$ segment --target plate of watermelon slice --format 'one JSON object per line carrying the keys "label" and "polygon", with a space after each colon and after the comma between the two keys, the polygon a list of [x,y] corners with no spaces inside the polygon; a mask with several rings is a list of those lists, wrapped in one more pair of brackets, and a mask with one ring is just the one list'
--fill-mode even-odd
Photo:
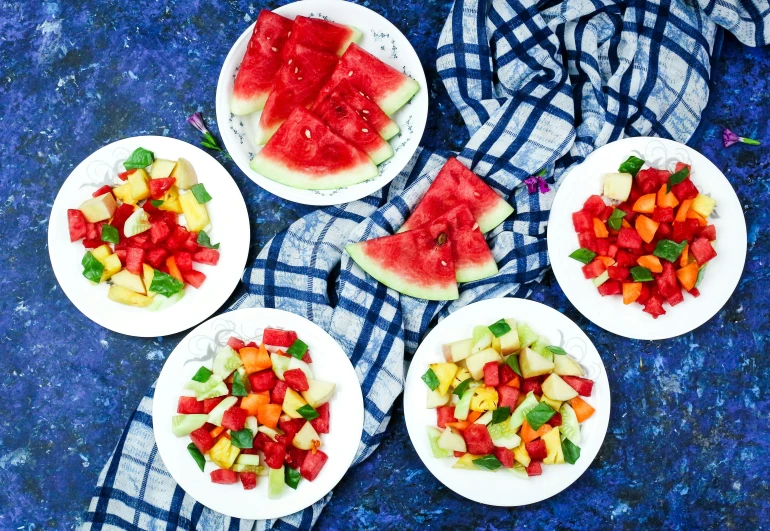
{"label": "plate of watermelon slice", "polygon": [[747,232],[741,205],[730,183],[715,165],[698,152],[682,144],[664,139],[639,137],[621,140],[599,148],[565,177],[554,200],[548,226],[548,252],[557,281],[572,304],[584,315],[600,327],[624,337],[653,340],[680,336],[700,326],[720,311],[732,294],[741,277],[747,250]]}
{"label": "plate of watermelon slice", "polygon": [[282,198],[305,204],[328,205],[352,201],[373,193],[389,183],[410,160],[418,146],[427,120],[428,98],[425,76],[417,54],[402,33],[383,17],[363,6],[340,0],[305,0],[281,6],[273,11],[262,10],[256,22],[244,32],[229,52],[219,76],[216,101],[217,119],[224,144],[238,166],[258,185]]}

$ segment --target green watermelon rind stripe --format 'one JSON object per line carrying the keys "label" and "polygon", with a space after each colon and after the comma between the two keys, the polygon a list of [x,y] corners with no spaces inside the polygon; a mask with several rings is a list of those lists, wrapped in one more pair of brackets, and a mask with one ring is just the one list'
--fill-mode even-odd
{"label": "green watermelon rind stripe", "polygon": [[391,120],[391,122],[381,130],[380,129],[379,133],[386,141],[400,133],[400,128],[395,122]]}
{"label": "green watermelon rind stripe", "polygon": [[394,155],[393,147],[387,142],[383,142],[382,146],[372,153],[368,154],[374,163],[378,165],[390,158]]}
{"label": "green watermelon rind stripe", "polygon": [[357,165],[328,174],[321,177],[314,177],[309,174],[291,169],[281,162],[268,158],[260,152],[251,161],[250,168],[265,177],[281,184],[295,188],[309,190],[329,190],[357,184],[377,176],[378,172],[377,166],[370,160],[364,161]]}
{"label": "green watermelon rind stripe", "polygon": [[458,283],[465,283],[483,279],[490,277],[498,273],[498,267],[491,255],[488,260],[483,263],[474,265],[469,267],[456,268],[456,279]]}
{"label": "green watermelon rind stripe", "polygon": [[407,77],[403,84],[391,91],[386,95],[378,99],[377,103],[386,115],[390,116],[402,107],[419,91],[420,87],[416,81]]}
{"label": "green watermelon rind stripe", "polygon": [[514,212],[514,208],[503,199],[501,197],[494,207],[488,210],[476,220],[480,231],[485,234],[499,225]]}

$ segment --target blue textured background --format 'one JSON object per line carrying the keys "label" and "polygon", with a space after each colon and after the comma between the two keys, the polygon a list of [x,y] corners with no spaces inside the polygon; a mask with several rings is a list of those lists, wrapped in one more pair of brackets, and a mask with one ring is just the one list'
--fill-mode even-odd
{"label": "blue textured background", "polygon": [[[201,110],[212,126],[215,86],[222,60],[237,37],[255,18],[261,5],[237,1],[227,2],[126,0],[62,2],[5,1],[0,22],[0,227],[3,250],[0,254],[0,332],[3,406],[0,415],[0,529],[71,528],[80,521],[98,475],[131,412],[182,334],[152,341],[112,334],[84,318],[62,294],[50,269],[46,244],[49,210],[59,186],[78,163],[97,148],[120,138],[144,134],[168,135],[196,143],[196,132],[184,121],[191,112]],[[746,49],[727,37],[717,71],[717,81],[701,139],[693,144],[727,174],[744,206],[749,236],[747,265],[736,294],[715,318],[691,334],[665,342],[640,343],[607,334],[583,319],[567,301],[550,274],[533,297],[561,310],[585,329],[603,355],[613,391],[612,418],[604,446],[590,470],[566,492],[533,507],[506,510],[477,506],[449,492],[426,471],[410,444],[398,402],[389,435],[374,456],[345,477],[320,520],[318,529],[424,528],[485,529],[709,528],[758,529],[770,519],[770,399],[768,349],[770,327],[768,217],[767,149],[738,146],[723,151],[719,138],[723,126],[770,142],[770,59],[766,50]],[[430,85],[431,115],[423,143],[428,147],[458,149],[466,141],[466,132],[435,71],[435,45],[451,0],[391,2],[363,2],[389,19],[408,36],[422,60]],[[310,209],[277,199],[257,187],[230,163],[226,163],[246,198],[252,225],[252,259],[271,236]]]}

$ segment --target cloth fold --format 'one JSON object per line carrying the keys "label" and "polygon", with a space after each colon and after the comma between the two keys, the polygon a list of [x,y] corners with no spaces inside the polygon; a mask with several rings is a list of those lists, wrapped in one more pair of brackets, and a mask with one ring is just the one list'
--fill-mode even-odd
{"label": "cloth fold", "polygon": [[[405,354],[412,354],[432,323],[464,305],[483,299],[508,296],[526,297],[531,283],[541,279],[549,265],[544,233],[554,193],[565,171],[582,160],[595,148],[626,136],[651,135],[687,142],[698,126],[708,98],[712,56],[719,23],[748,45],[765,44],[770,28],[768,1],[628,2],[573,0],[548,2],[488,0],[456,0],[439,38],[437,66],[448,92],[464,120],[471,139],[457,157],[516,207],[516,214],[486,236],[501,271],[491,278],[462,285],[460,299],[450,302],[431,302],[400,295],[367,276],[344,251],[345,244],[394,233],[424,194],[450,153],[419,150],[391,184],[362,200],[316,211],[297,221],[267,244],[243,277],[249,291],[231,309],[258,306],[281,308],[304,316],[328,330],[348,354],[362,385],[366,412],[364,430],[355,462],[359,463],[374,451],[385,434],[395,399],[403,391]],[[209,510],[185,494],[171,478],[157,455],[150,416],[153,388],[138,406],[113,454],[101,474],[83,528],[250,529],[311,529],[332,493],[308,509],[275,521],[238,521]],[[544,168],[550,192],[530,194],[523,181]]]}

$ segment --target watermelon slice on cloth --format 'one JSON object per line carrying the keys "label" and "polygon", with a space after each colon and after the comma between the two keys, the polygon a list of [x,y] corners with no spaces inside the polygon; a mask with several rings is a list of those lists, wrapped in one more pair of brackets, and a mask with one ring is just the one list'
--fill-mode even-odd
{"label": "watermelon slice on cloth", "polygon": [[443,222],[438,222],[411,231],[346,245],[346,250],[354,261],[368,274],[383,284],[401,293],[417,298],[432,300],[453,300],[459,298],[452,255],[452,244],[448,237],[448,225]]}
{"label": "watermelon slice on cloth", "polygon": [[246,115],[262,109],[272,88],[273,80],[282,64],[281,56],[292,29],[292,21],[268,10],[261,10],[235,80],[232,97],[230,101],[230,111],[236,115]]}
{"label": "watermelon slice on cloth", "polygon": [[273,88],[266,102],[260,118],[256,141],[257,145],[265,144],[273,135],[296,107],[308,107],[316,98],[319,92],[331,75],[338,61],[337,55],[318,51],[299,44],[291,48],[287,46],[285,50],[285,59],[283,65],[277,73],[273,84]]}
{"label": "watermelon slice on cloth", "polygon": [[333,92],[318,108],[316,112],[332,131],[366,153],[375,164],[379,164],[393,156],[393,148],[378,133],[373,126],[369,125],[337,92]]}
{"label": "watermelon slice on cloth", "polygon": [[358,42],[363,34],[355,28],[316,18],[310,18],[302,16],[296,16],[291,30],[290,43],[303,45],[316,50],[341,56],[347,49],[350,43]]}
{"label": "watermelon slice on cloth", "polygon": [[321,91],[321,97],[324,97],[333,90],[342,79],[347,79],[352,85],[371,99],[389,116],[406,104],[418,91],[420,87],[417,82],[364,50],[353,42],[341,58],[329,82]]}
{"label": "watermelon slice on cloth", "polygon": [[286,121],[258,154],[252,160],[249,167],[268,178],[291,187],[303,189],[333,189],[358,183],[377,176],[379,171],[376,166],[366,154],[334,133],[319,119],[303,107],[297,107]]}
{"label": "watermelon slice on cloth", "polygon": [[440,171],[424,196],[405,223],[398,231],[401,232],[413,229],[441,216],[450,209],[460,204],[464,204],[468,207],[479,226],[481,232],[486,233],[493,229],[513,213],[514,209],[475,174],[455,158],[451,157]]}
{"label": "watermelon slice on cloth", "polygon": [[433,222],[442,222],[447,224],[449,240],[451,241],[455,268],[456,281],[462,283],[487,278],[497,273],[498,269],[495,261],[483,235],[480,230],[472,214],[466,205],[461,204],[439,217]]}
{"label": "watermelon slice on cloth", "polygon": [[374,127],[383,139],[388,140],[400,132],[399,126],[384,113],[381,108],[363,93],[351,85],[346,79],[342,79],[331,92],[321,95],[312,108],[315,109],[322,105],[328,98],[336,95],[357,111],[362,119]]}

